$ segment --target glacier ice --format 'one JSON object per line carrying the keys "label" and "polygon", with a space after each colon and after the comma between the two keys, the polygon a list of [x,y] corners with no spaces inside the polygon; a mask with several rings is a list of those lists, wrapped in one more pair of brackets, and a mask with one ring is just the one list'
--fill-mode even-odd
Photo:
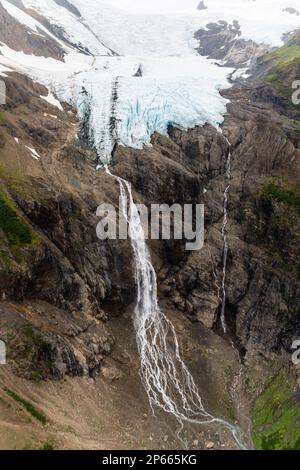
{"label": "glacier ice", "polygon": [[54,36],[38,20],[30,16],[30,9],[35,10],[52,24],[60,27],[66,43],[61,36],[58,41],[65,50],[64,61],[28,55],[0,45],[0,64],[28,74],[48,87],[49,91],[54,92],[60,101],[66,101],[76,106],[81,117],[86,110],[86,99],[89,103],[91,131],[99,157],[104,163],[108,162],[115,143],[140,149],[151,142],[151,136],[155,131],[165,134],[170,124],[187,129],[207,122],[217,126],[222,122],[226,107],[226,101],[218,91],[230,85],[226,77],[234,70],[222,67],[208,58],[197,55],[195,48],[194,32],[210,22],[239,20],[243,37],[271,45],[281,45],[281,34],[299,28],[299,17],[283,11],[286,6],[297,8],[298,0],[262,0],[258,1],[238,0],[205,0],[206,10],[197,10],[198,2],[193,0],[101,0],[70,0],[82,16],[75,15],[52,0],[23,0],[26,13],[5,0],[0,0],[4,7],[19,21],[31,31]]}

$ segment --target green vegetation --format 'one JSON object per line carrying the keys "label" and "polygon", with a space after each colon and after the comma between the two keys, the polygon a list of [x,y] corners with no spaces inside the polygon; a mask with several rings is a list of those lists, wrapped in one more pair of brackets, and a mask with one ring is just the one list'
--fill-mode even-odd
{"label": "green vegetation", "polygon": [[230,420],[230,421],[234,423],[235,422],[237,418],[236,417],[236,413],[234,408],[232,404],[228,405],[227,409],[227,413]]}
{"label": "green vegetation", "polygon": [[55,450],[55,445],[53,441],[51,440],[47,441],[43,444],[44,445],[37,450],[44,451],[51,451]]}
{"label": "green vegetation", "polygon": [[14,194],[15,193],[27,198],[32,197],[34,188],[32,186],[28,186],[28,182],[25,177],[17,168],[13,169],[9,169],[2,164],[1,163],[1,154],[3,151],[0,145],[0,178],[4,181],[8,188],[12,190]]}
{"label": "green vegetation", "polygon": [[263,193],[271,197],[277,201],[285,204],[291,207],[300,215],[300,195],[296,194],[293,190],[289,189],[285,189],[277,184],[274,180],[269,180],[264,184],[263,189]]}
{"label": "green vegetation", "polygon": [[0,227],[4,232],[8,242],[9,246],[19,246],[30,245],[38,243],[39,239],[29,226],[18,214],[11,199],[2,191],[0,189]]}
{"label": "green vegetation", "polygon": [[285,45],[268,54],[265,58],[269,60],[276,60],[276,65],[280,68],[285,68],[296,62],[300,61],[300,40],[299,44],[296,38]]}
{"label": "green vegetation", "polygon": [[296,34],[289,42],[282,47],[277,49],[276,50],[265,55],[263,59],[264,62],[269,62],[273,65],[269,73],[265,78],[265,84],[270,86],[275,89],[280,96],[284,99],[295,112],[299,111],[299,106],[295,105],[292,101],[293,90],[292,89],[292,83],[295,79],[295,73],[300,65],[300,34]]}
{"label": "green vegetation", "polygon": [[7,388],[4,388],[5,392],[12,398],[17,402],[24,406],[27,411],[28,412],[36,419],[39,421],[44,425],[46,424],[48,420],[47,419],[45,415],[44,415],[39,411],[29,402],[21,397],[17,394],[11,390]]}
{"label": "green vegetation", "polygon": [[[45,378],[49,375],[50,370],[54,368],[54,364],[51,358],[51,354],[52,348],[50,344],[32,325],[28,324],[23,326],[21,330],[26,339],[23,344],[23,357],[25,360],[25,364],[30,363],[31,365],[30,378],[35,381],[39,381]],[[19,361],[19,365],[23,364],[21,359],[21,361]]]}
{"label": "green vegetation", "polygon": [[43,338],[32,326],[28,324],[23,327],[22,330],[27,339],[31,340],[30,341],[37,350],[41,352],[41,351],[45,352],[49,350],[49,345]]}
{"label": "green vegetation", "polygon": [[253,432],[252,437],[256,449],[263,450],[300,450],[300,407],[299,400],[294,393],[293,381],[286,373],[281,372],[269,383],[265,390],[255,403],[253,411]]}
{"label": "green vegetation", "polygon": [[300,62],[300,33],[296,33],[291,40],[287,42],[284,46],[280,47],[269,53],[264,56],[264,61],[273,60],[278,68],[284,69],[296,63]]}
{"label": "green vegetation", "polygon": [[[284,75],[278,71],[272,71],[274,72],[266,76],[265,81],[266,84],[274,88],[281,97],[287,102],[290,107],[294,109],[295,112],[299,111],[299,105],[297,105],[292,102],[293,90],[291,86],[291,81],[288,76],[288,70]],[[297,129],[295,129],[295,133],[297,133]]]}
{"label": "green vegetation", "polygon": [[34,450],[41,451],[51,451],[55,450],[58,446],[58,445],[55,440],[51,437],[47,439],[47,440],[43,442],[39,436],[35,435],[32,435],[29,441],[28,439],[25,444],[21,449],[21,450],[28,451],[36,451]]}
{"label": "green vegetation", "polygon": [[296,126],[295,126],[293,130],[296,137],[299,138],[300,138],[300,127]]}

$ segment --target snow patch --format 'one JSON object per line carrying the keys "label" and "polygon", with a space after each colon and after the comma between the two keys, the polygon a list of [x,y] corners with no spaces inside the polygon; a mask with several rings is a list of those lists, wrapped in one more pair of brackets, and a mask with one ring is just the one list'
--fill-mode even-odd
{"label": "snow patch", "polygon": [[41,157],[34,148],[28,147],[30,146],[25,145],[25,146],[31,153],[31,155],[34,159],[39,160]]}
{"label": "snow patch", "polygon": [[248,73],[249,71],[250,70],[246,68],[242,68],[237,70],[231,75],[232,80],[235,80],[239,78],[247,79],[248,78],[252,75]]}
{"label": "snow patch", "polygon": [[46,113],[42,114],[45,116],[43,117],[49,117],[55,119],[59,118],[55,115],[53,115]]}
{"label": "snow patch", "polygon": [[47,102],[53,106],[57,107],[60,111],[64,111],[64,110],[59,100],[58,101],[50,91],[48,95],[49,96],[40,96],[43,100]]}

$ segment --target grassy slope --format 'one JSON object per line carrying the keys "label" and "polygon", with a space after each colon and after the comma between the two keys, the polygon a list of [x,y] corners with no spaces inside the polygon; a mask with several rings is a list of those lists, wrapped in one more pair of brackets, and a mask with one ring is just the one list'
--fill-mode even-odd
{"label": "grassy slope", "polygon": [[293,104],[292,99],[293,92],[292,85],[293,81],[299,79],[300,73],[300,32],[293,37],[293,39],[283,46],[268,54],[264,58],[264,62],[268,62],[272,63],[272,66],[265,78],[265,84],[274,88],[281,98],[295,111],[300,113],[299,106]]}
{"label": "grassy slope", "polygon": [[277,183],[274,179],[269,179],[265,184],[263,188],[263,193],[271,197],[275,200],[280,203],[286,204],[288,206],[293,208],[297,213],[300,217],[300,187],[298,191],[293,191],[295,190],[289,188],[285,188]]}
{"label": "grassy slope", "polygon": [[15,400],[16,402],[21,404],[26,410],[29,413],[36,419],[42,423],[44,425],[46,424],[48,420],[44,414],[37,410],[35,406],[23,398],[21,397],[13,391],[7,388],[4,388],[5,392]]}
{"label": "grassy slope", "polygon": [[38,243],[38,238],[29,225],[22,218],[18,213],[16,208],[13,202],[4,191],[0,187],[0,227],[3,231],[7,240],[8,244],[11,246],[17,246],[30,245]]}
{"label": "grassy slope", "polygon": [[297,64],[300,60],[300,34],[298,34],[289,42],[282,47],[277,49],[266,56],[266,59],[270,60],[274,59],[278,68],[281,69]]}
{"label": "grassy slope", "polygon": [[253,441],[256,449],[269,450],[300,450],[300,412],[299,397],[295,396],[293,379],[287,372],[280,372],[269,384],[256,402],[253,411]]}

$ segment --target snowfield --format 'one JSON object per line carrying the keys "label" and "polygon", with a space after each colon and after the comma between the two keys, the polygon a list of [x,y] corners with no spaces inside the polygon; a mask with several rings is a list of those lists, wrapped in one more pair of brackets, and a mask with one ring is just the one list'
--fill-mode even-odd
{"label": "snowfield", "polygon": [[[299,0],[204,0],[206,9],[198,10],[199,0],[69,0],[81,14],[77,16],[67,8],[59,5],[53,0],[22,0],[27,12],[21,10],[6,0],[0,0],[4,8],[18,21],[27,27],[28,31],[54,38],[55,31],[50,31],[37,20],[31,17],[29,9],[35,10],[52,24],[60,27],[61,35],[56,40],[65,51],[64,62],[49,58],[26,55],[0,44],[0,65],[24,72],[48,87],[50,102],[57,106],[60,101],[67,101],[77,107],[79,114],[83,117],[90,113],[89,123],[91,134],[102,162],[109,162],[114,143],[139,148],[150,143],[152,132],[166,133],[168,126],[172,124],[184,128],[188,128],[208,122],[217,127],[222,121],[226,108],[226,101],[218,91],[229,86],[227,77],[234,70],[221,67],[213,61],[198,55],[195,50],[194,32],[212,22],[237,20],[240,24],[243,37],[272,46],[282,45],[282,35],[300,27],[300,16],[283,10],[290,7],[300,11]],[[54,93],[58,101],[49,93]]]}

